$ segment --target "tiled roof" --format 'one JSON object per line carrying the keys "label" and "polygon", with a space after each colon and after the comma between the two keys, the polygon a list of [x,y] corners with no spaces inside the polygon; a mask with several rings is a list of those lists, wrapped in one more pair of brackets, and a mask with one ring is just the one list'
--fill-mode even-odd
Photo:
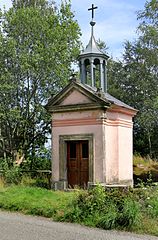
{"label": "tiled roof", "polygon": [[[123,107],[133,110],[137,110],[123,102],[118,99],[114,97],[108,93],[101,92],[101,97],[99,98],[104,99],[107,101],[108,101],[112,104],[113,104]],[[90,85],[79,83],[81,85],[89,91],[94,94],[97,94],[97,88],[89,86]]]}

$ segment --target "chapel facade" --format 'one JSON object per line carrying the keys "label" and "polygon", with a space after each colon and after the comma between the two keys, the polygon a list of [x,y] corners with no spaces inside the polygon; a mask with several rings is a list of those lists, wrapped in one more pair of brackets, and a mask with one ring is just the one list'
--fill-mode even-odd
{"label": "chapel facade", "polygon": [[[105,186],[118,186],[122,185],[129,186],[133,186],[133,123],[132,118],[138,111],[112,96],[107,91],[107,64],[108,56],[100,50],[96,42],[93,31],[95,24],[92,13],[91,30],[91,35],[89,43],[83,52],[79,55],[80,79],[72,78],[67,86],[61,90],[58,94],[50,99],[46,106],[47,111],[52,115],[52,185],[54,189],[59,189],[74,188],[75,186],[86,187],[99,183]],[[94,9],[93,4],[91,9]]]}

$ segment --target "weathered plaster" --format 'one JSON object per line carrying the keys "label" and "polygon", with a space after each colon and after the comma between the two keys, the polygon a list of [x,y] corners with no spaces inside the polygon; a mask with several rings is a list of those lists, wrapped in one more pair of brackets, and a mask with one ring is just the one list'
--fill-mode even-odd
{"label": "weathered plaster", "polygon": [[60,105],[71,105],[72,103],[74,104],[78,104],[91,103],[91,100],[86,96],[76,90],[73,90],[71,94],[60,103]]}

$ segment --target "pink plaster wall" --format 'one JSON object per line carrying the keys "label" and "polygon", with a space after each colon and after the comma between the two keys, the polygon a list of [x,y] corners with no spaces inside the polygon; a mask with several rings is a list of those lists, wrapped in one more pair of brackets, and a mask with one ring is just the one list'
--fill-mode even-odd
{"label": "pink plaster wall", "polygon": [[55,120],[63,120],[70,119],[91,118],[101,119],[104,115],[104,112],[100,110],[87,110],[85,111],[81,111],[71,112],[57,113],[53,114],[53,115],[52,119]]}
{"label": "pink plaster wall", "polygon": [[118,141],[119,151],[118,155],[119,161],[119,181],[121,182],[134,179],[133,178],[133,130],[132,128],[122,127],[118,127]]}
{"label": "pink plaster wall", "polygon": [[60,104],[61,105],[65,105],[78,104],[89,103],[91,102],[90,99],[76,90],[73,90],[70,95],[65,98]]}
{"label": "pink plaster wall", "polygon": [[116,111],[117,112],[113,111],[109,111],[111,110],[109,108],[106,113],[107,119],[115,120],[118,119],[127,121],[132,122],[132,116],[127,114],[118,112]]}
{"label": "pink plaster wall", "polygon": [[106,158],[105,156],[106,171],[105,175],[106,181],[106,183],[111,184],[109,183],[114,183],[118,182],[118,127],[116,126],[106,126],[105,124],[105,150]]}
{"label": "pink plaster wall", "polygon": [[[105,129],[106,139],[105,143],[106,153],[106,182],[110,184],[112,183],[119,182],[119,183],[130,182],[132,183],[133,179],[133,128],[132,117],[128,115],[116,112],[107,112],[107,115],[109,119],[105,122]],[[114,124],[113,126],[112,121],[107,121],[109,120],[113,120]],[[115,125],[116,121],[118,123]]]}

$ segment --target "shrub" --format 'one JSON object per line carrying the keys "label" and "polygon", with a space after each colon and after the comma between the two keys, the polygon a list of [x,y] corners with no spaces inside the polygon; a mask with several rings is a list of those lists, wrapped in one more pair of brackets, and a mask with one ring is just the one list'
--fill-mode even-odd
{"label": "shrub", "polygon": [[23,174],[21,181],[21,185],[26,186],[34,187],[38,187],[43,188],[50,189],[50,184],[47,177],[43,176],[41,176],[31,177],[31,174],[28,173],[26,174],[27,173]]}
{"label": "shrub", "polygon": [[21,181],[22,175],[20,170],[19,167],[15,166],[12,167],[7,169],[4,169],[4,171],[3,175],[5,183],[10,184],[19,184]]}
{"label": "shrub", "polygon": [[123,199],[121,208],[122,208],[120,212],[118,213],[117,220],[118,226],[123,227],[131,228],[133,226],[131,225],[136,225],[139,220],[140,214],[139,215],[140,208],[138,203],[132,199],[128,197]]}
{"label": "shrub", "polygon": [[94,189],[88,191],[80,192],[76,198],[73,202],[71,207],[71,211],[67,212],[64,217],[65,218],[72,222],[78,222],[88,224],[106,229],[121,228],[131,228],[135,224],[136,224],[139,218],[140,214],[140,210],[139,203],[134,200],[130,192],[122,192],[118,190],[106,190],[101,186],[97,185]]}
{"label": "shrub", "polygon": [[5,184],[4,180],[2,176],[0,176],[0,188],[2,188],[6,185]]}
{"label": "shrub", "polygon": [[145,202],[146,206],[146,210],[148,215],[155,218],[158,218],[158,187],[157,189],[153,189],[153,194],[152,194],[147,198]]}
{"label": "shrub", "polygon": [[117,224],[116,225],[117,221],[116,222],[117,218],[117,214],[118,215],[116,206],[112,203],[110,204],[109,204],[107,208],[107,212],[104,211],[100,216],[98,223],[95,225],[98,227],[100,227],[107,230],[112,229],[114,229],[115,228]]}
{"label": "shrub", "polygon": [[0,159],[1,160],[3,160],[0,163],[0,170],[2,170],[2,175],[1,173],[4,183],[9,184],[19,184],[21,180],[22,176],[22,174],[20,169],[21,168],[13,164],[12,160],[9,158],[5,158],[7,159]]}

